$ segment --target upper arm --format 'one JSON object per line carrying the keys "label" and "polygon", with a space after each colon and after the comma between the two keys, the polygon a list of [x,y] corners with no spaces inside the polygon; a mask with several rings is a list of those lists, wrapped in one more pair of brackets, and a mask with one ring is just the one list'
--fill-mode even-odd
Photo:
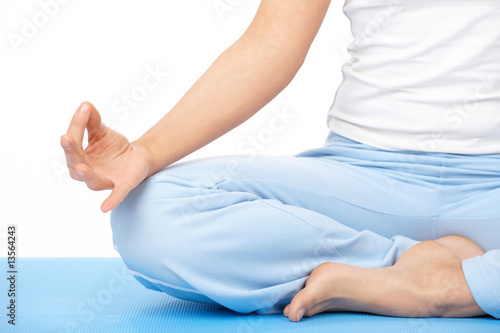
{"label": "upper arm", "polygon": [[311,45],[322,23],[330,4],[330,0],[262,0],[257,12],[253,20],[247,30],[242,37],[248,39],[252,42],[270,51],[275,50],[289,57],[292,57],[301,65],[304,60]]}

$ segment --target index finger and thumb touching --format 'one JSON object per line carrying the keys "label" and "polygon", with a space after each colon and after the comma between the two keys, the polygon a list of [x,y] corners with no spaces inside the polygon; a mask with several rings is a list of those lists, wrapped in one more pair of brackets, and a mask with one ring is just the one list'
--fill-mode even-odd
{"label": "index finger and thumb touching", "polygon": [[101,123],[101,118],[98,112],[92,104],[88,102],[84,102],[79,107],[74,114],[67,131],[64,135],[61,136],[61,145],[64,150],[68,167],[72,178],[78,180],[82,180],[78,173],[79,169],[74,168],[79,164],[84,164],[90,167],[85,160],[83,152],[83,142],[86,128],[89,133],[89,141],[94,136],[105,132],[105,126]]}
{"label": "index finger and thumb touching", "polygon": [[102,124],[100,114],[92,104],[88,102],[83,102],[79,107],[73,116],[69,126],[66,134],[61,137],[63,148],[65,145],[65,143],[72,141],[81,145],[83,141],[86,128],[89,132],[89,138],[95,135],[99,135],[105,133],[105,126]]}
{"label": "index finger and thumb touching", "polygon": [[71,177],[76,180],[85,181],[89,188],[96,190],[113,188],[108,198],[102,203],[101,210],[107,212],[115,208],[125,197],[130,190],[130,186],[117,184],[113,185],[109,180],[103,179],[93,171],[91,166],[86,163],[83,152],[83,141],[86,129],[88,131],[89,137],[89,141],[95,137],[99,138],[106,133],[106,126],[102,123],[100,115],[96,108],[90,102],[84,102],[79,107],[74,114],[67,131],[67,133],[61,136],[61,145],[64,150]]}

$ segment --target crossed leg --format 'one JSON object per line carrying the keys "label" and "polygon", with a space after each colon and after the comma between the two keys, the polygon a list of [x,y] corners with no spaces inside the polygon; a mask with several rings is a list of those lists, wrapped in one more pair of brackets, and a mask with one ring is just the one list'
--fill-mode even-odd
{"label": "crossed leg", "polygon": [[[440,164],[411,165],[413,172],[397,171],[404,156],[393,152],[380,152],[365,146],[320,148],[295,157],[258,156],[250,160],[247,156],[217,157],[173,165],[154,175],[134,189],[112,214],[111,221],[115,245],[130,272],[147,288],[166,292],[179,298],[222,305],[239,312],[275,313],[292,301],[285,311],[291,320],[325,311],[351,310],[391,315],[425,316],[432,313],[418,307],[430,302],[419,298],[419,292],[434,288],[429,279],[439,284],[443,277],[450,276],[451,282],[464,284],[463,278],[452,278],[453,273],[459,274],[460,260],[455,240],[446,245],[433,241],[419,243],[415,240],[432,239],[432,218],[436,193],[428,175],[419,178],[419,172],[439,174]],[[441,277],[427,276],[426,271],[442,272]],[[415,278],[416,267],[422,279]]]}

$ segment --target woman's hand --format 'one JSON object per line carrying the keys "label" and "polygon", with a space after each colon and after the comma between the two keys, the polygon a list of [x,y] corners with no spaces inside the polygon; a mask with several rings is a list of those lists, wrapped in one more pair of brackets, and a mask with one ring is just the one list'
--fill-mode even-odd
{"label": "woman's hand", "polygon": [[[66,134],[61,137],[61,145],[65,152],[66,159],[70,174],[73,179],[84,182],[92,190],[99,190],[112,189],[111,193],[101,206],[102,212],[107,212],[115,208],[125,197],[130,191],[151,174],[154,166],[154,159],[151,153],[144,147],[130,142],[121,134],[105,126],[102,122],[99,113],[91,103],[84,102],[79,107],[73,117]],[[86,128],[88,132],[88,146],[84,150],[82,144]]]}

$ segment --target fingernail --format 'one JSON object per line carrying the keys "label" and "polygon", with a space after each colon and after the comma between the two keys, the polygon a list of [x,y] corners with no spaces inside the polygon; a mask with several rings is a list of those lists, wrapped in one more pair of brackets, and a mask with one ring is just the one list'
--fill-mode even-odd
{"label": "fingernail", "polygon": [[81,113],[85,113],[89,110],[88,109],[87,105],[83,105],[80,110]]}
{"label": "fingernail", "polygon": [[75,171],[80,177],[84,177],[84,173],[80,171],[75,170]]}
{"label": "fingernail", "polygon": [[298,311],[297,316],[297,321],[300,321],[302,318],[306,310],[304,309],[306,308],[302,308]]}
{"label": "fingernail", "polygon": [[61,140],[61,145],[64,147],[69,147],[69,143],[63,140]]}
{"label": "fingernail", "polygon": [[284,311],[284,316],[287,317],[288,317],[289,309],[290,308],[285,308]]}

